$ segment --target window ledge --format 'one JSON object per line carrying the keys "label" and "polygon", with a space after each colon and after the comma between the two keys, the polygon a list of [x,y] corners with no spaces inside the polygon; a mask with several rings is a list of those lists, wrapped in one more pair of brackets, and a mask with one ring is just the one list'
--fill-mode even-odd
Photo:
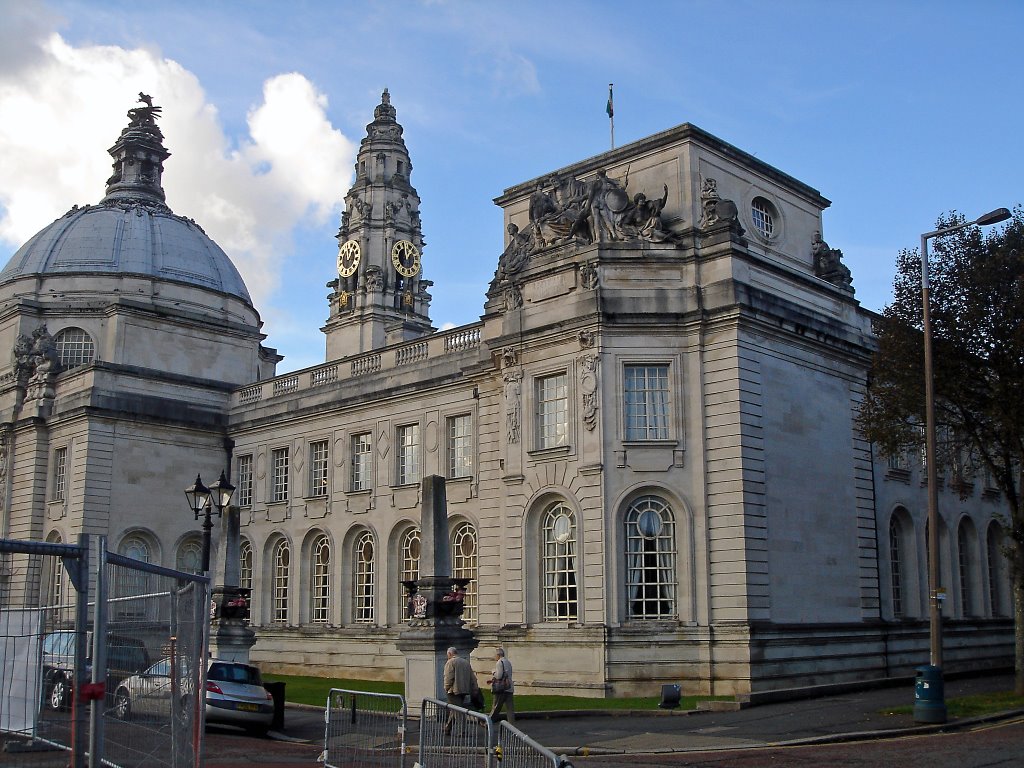
{"label": "window ledge", "polygon": [[561,456],[570,454],[571,450],[571,445],[563,445],[550,448],[535,449],[528,451],[528,455],[535,458],[544,458]]}
{"label": "window ledge", "polygon": [[636,440],[637,439],[630,440],[624,439],[621,444],[625,447],[669,447],[673,448],[677,446],[679,441],[672,438],[666,439]]}

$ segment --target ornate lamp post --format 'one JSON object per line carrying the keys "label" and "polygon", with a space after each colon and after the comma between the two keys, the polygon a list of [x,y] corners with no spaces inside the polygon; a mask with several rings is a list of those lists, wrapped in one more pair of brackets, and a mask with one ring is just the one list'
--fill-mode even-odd
{"label": "ornate lamp post", "polygon": [[228,482],[222,470],[218,481],[208,488],[202,482],[199,473],[194,483],[184,492],[197,521],[202,513],[205,517],[202,526],[203,531],[201,568],[203,573],[209,572],[210,563],[211,534],[213,525],[211,517],[215,507],[218,517],[222,516],[224,510],[230,503],[235,487]]}
{"label": "ornate lamp post", "polygon": [[925,437],[927,482],[928,568],[930,657],[929,668],[919,668],[924,680],[919,679],[914,712],[915,721],[921,722],[942,723],[947,720],[942,677],[942,622],[939,578],[938,517],[938,496],[932,336],[929,289],[928,240],[956,232],[974,225],[984,226],[1006,221],[1011,215],[1007,208],[998,208],[972,221],[922,234],[920,251],[921,259],[923,322],[926,427]]}

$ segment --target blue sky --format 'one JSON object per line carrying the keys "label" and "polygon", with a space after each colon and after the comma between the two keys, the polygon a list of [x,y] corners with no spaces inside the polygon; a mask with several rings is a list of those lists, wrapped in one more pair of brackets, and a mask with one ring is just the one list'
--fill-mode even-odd
{"label": "blue sky", "polygon": [[900,248],[914,248],[939,214],[954,208],[970,216],[1023,201],[1024,159],[1012,136],[1021,126],[1020,41],[1024,12],[1022,2],[910,2],[686,1],[673,2],[392,0],[388,2],[161,2],[0,0],[5,25],[0,30],[0,256],[5,262],[25,239],[73,205],[98,201],[111,162],[107,154],[139,89],[165,107],[167,201],[176,212],[196,218],[238,263],[264,320],[268,343],[287,357],[279,372],[323,362],[327,283],[334,276],[337,226],[356,148],[384,86],[390,90],[413,162],[412,182],[422,198],[425,277],[434,280],[432,318],[436,327],[476,321],[503,242],[501,213],[491,201],[507,187],[608,149],[607,85],[614,81],[617,146],[689,121],[810,185],[834,203],[824,214],[823,238],[844,252],[860,302],[878,310],[888,301],[895,257]]}

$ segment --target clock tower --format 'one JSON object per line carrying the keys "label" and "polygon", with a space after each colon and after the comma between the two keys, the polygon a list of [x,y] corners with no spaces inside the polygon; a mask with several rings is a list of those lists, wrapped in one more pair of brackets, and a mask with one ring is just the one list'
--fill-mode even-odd
{"label": "clock tower", "polygon": [[420,199],[410,183],[411,163],[389,94],[386,88],[357,154],[355,181],[345,197],[345,207],[338,235],[337,278],[329,284],[330,317],[322,330],[326,334],[327,359],[332,360],[417,338],[433,332],[429,316],[431,281],[423,279],[421,257],[423,245],[419,209]]}

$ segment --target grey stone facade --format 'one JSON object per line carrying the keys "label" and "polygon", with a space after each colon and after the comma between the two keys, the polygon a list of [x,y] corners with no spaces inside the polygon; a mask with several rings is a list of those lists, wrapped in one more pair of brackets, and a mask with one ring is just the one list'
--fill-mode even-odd
{"label": "grey stone facade", "polygon": [[[52,393],[21,379],[16,354],[0,391],[5,435],[4,536],[71,539],[80,531],[104,532],[115,546],[142,540],[153,560],[174,566],[195,542],[194,524],[179,496],[198,468],[212,479],[229,460],[242,520],[244,582],[253,588],[254,658],[269,670],[399,680],[404,662],[395,645],[408,608],[400,582],[414,573],[421,476],[445,475],[455,575],[472,577],[465,616],[481,640],[480,671],[494,642],[509,649],[521,691],[653,695],[662,682],[682,682],[686,690],[723,694],[908,673],[928,657],[924,588],[924,494],[918,464],[878,458],[854,428],[872,350],[871,316],[858,305],[842,254],[821,241],[821,213],[829,204],[817,191],[691,125],[683,125],[507,190],[498,199],[509,235],[477,323],[438,333],[431,326],[419,202],[396,113],[386,91],[361,147],[339,234],[339,279],[330,284],[325,365],[274,377],[275,351],[263,347],[258,315],[242,290],[209,286],[201,275],[123,274],[113,267],[71,274],[37,258],[29,276],[0,273],[0,342],[10,346],[44,322],[50,334],[81,327],[95,343],[91,362],[48,375]],[[963,502],[952,488],[942,494],[948,668],[1007,662],[1011,640],[1005,563],[988,541],[1002,507],[979,478]]]}

